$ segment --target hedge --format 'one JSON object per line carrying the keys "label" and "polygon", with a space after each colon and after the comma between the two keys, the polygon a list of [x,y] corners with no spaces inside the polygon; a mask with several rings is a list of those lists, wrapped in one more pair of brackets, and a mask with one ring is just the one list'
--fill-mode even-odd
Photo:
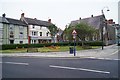
{"label": "hedge", "polygon": [[[12,44],[2,45],[2,50],[12,49],[21,48],[36,48],[43,47],[54,46],[52,45],[57,46],[74,46],[74,42],[62,42],[60,43],[51,43],[37,44]],[[95,46],[101,46],[102,44],[102,42],[98,41],[94,41],[96,42],[84,42],[84,45]],[[77,45],[81,46],[82,44],[82,42],[76,42],[75,46],[76,45]]]}

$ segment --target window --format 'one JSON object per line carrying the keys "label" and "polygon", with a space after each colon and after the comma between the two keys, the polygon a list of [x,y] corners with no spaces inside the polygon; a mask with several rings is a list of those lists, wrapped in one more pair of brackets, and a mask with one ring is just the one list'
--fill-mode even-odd
{"label": "window", "polygon": [[34,29],[35,28],[34,24],[32,28]]}
{"label": "window", "polygon": [[36,43],[36,40],[34,40],[34,43]]}
{"label": "window", "polygon": [[47,32],[46,35],[47,37],[49,34],[49,32]]}
{"label": "window", "polygon": [[23,35],[23,32],[20,32],[21,35]]}
{"label": "window", "polygon": [[37,36],[37,32],[33,31],[32,32],[32,36]]}
{"label": "window", "polygon": [[14,38],[14,35],[10,35],[10,38]]}
{"label": "window", "polygon": [[42,32],[40,32],[40,36],[42,36]]}
{"label": "window", "polygon": [[19,37],[22,38],[23,38],[23,32],[20,32]]}
{"label": "window", "polygon": [[10,44],[14,44],[14,40],[10,40]]}
{"label": "window", "polygon": [[20,44],[23,44],[23,41],[20,41]]}
{"label": "window", "polygon": [[32,41],[32,44],[36,43],[38,41],[34,40],[30,40]]}

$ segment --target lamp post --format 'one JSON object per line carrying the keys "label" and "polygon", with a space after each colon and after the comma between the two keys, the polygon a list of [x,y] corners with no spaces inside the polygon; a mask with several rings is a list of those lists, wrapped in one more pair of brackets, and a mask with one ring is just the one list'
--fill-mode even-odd
{"label": "lamp post", "polygon": [[[104,34],[103,34],[104,22],[106,23],[104,20],[104,11],[102,11],[106,8],[108,12],[109,11],[110,11],[108,7],[104,7],[101,11],[102,13],[102,24],[101,28],[102,26],[101,33],[102,45],[102,51],[104,47],[104,39],[103,38]],[[106,27],[108,26],[106,25],[105,25]]]}

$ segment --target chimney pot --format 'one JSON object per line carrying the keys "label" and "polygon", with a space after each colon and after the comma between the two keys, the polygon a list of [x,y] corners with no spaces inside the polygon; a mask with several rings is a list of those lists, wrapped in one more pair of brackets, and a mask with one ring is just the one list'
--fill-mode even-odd
{"label": "chimney pot", "polygon": [[93,17],[93,15],[90,16]]}
{"label": "chimney pot", "polygon": [[24,17],[25,14],[23,13],[22,12],[21,17]]}
{"label": "chimney pot", "polygon": [[2,16],[3,17],[7,16],[6,15],[5,12]]}
{"label": "chimney pot", "polygon": [[81,20],[81,17],[78,19]]}
{"label": "chimney pot", "polygon": [[51,23],[51,19],[48,19],[48,22]]}

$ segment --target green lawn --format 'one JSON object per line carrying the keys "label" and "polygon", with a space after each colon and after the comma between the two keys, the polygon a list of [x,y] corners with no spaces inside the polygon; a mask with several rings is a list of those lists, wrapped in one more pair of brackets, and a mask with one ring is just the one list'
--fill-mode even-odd
{"label": "green lawn", "polygon": [[[69,51],[70,46],[54,46],[56,47],[53,46],[48,47],[36,48],[34,48],[38,50],[38,52],[45,52],[43,53],[48,52],[60,52]],[[21,49],[17,49],[5,50],[0,50],[0,52],[5,53],[23,53],[27,52],[27,48],[19,48]],[[82,50],[87,50],[85,49],[80,46],[76,46],[76,49],[77,51]],[[95,49],[101,47],[99,46],[93,46],[90,48]],[[75,47],[73,46],[71,46],[71,47]],[[32,49],[34,49],[33,47]]]}

